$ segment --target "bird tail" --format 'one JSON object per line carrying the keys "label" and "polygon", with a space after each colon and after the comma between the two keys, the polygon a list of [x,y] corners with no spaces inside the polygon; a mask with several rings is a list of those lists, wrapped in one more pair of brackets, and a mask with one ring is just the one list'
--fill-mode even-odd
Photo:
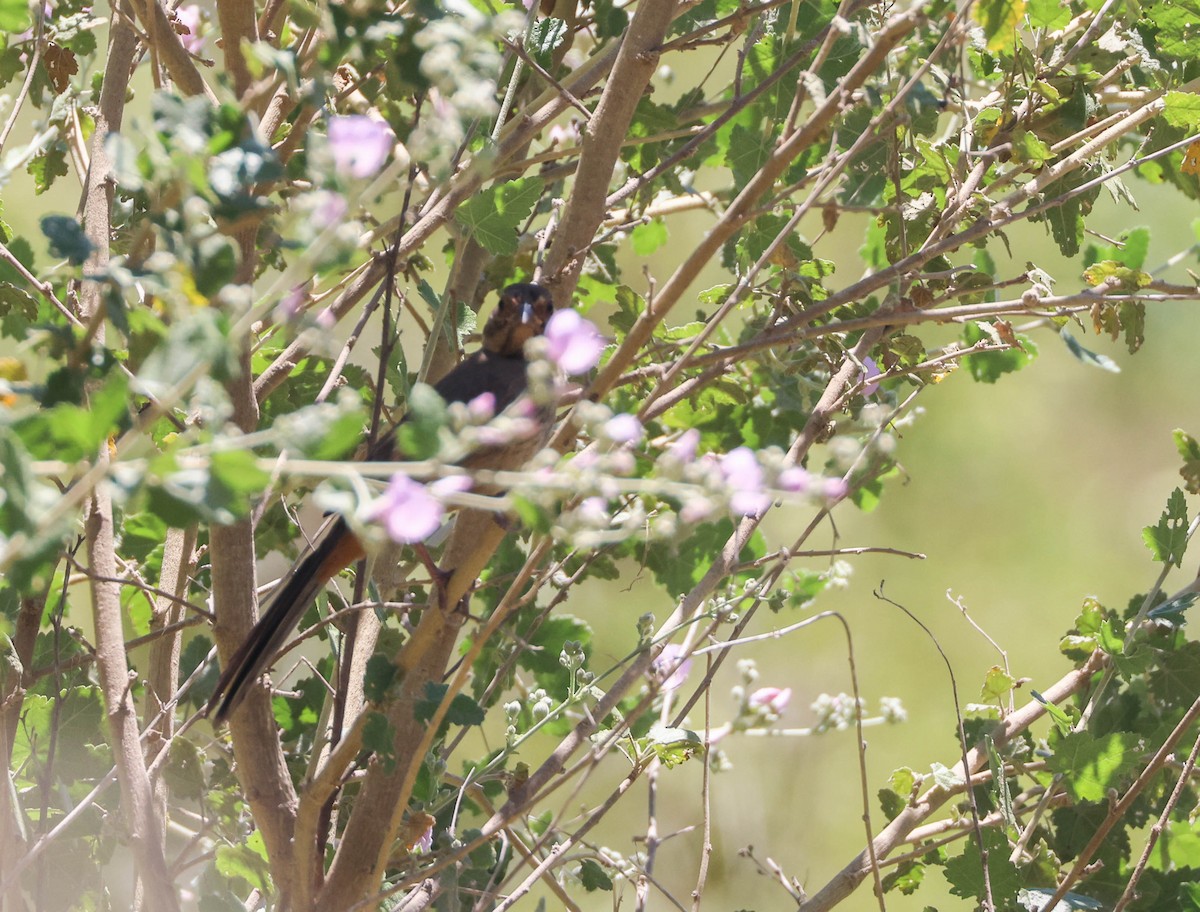
{"label": "bird tail", "polygon": [[224,669],[205,710],[217,725],[224,722],[243,700],[253,683],[269,666],[278,651],[325,584],[344,568],[365,556],[361,543],[340,515],[330,523],[310,553],[295,564],[278,586],[259,620]]}

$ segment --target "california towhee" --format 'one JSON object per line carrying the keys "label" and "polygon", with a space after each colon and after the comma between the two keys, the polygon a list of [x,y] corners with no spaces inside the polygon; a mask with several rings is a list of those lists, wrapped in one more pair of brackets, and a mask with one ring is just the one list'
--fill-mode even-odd
{"label": "california towhee", "polygon": [[[224,670],[206,709],[217,724],[226,719],[241,702],[253,681],[267,669],[281,645],[325,584],[345,568],[367,555],[362,543],[343,517],[336,517],[309,551],[288,571],[273,594],[262,615]],[[517,283],[502,289],[498,305],[483,327],[482,348],[462,361],[433,387],[445,401],[466,403],[488,392],[494,397],[495,415],[502,412],[519,398],[527,388],[525,342],[543,332],[554,308],[550,294],[537,284]],[[545,444],[553,415],[553,409],[538,409],[536,434],[478,448],[458,463],[464,467],[495,470],[518,470]],[[394,433],[385,434],[369,449],[366,459],[391,462],[399,458]]]}

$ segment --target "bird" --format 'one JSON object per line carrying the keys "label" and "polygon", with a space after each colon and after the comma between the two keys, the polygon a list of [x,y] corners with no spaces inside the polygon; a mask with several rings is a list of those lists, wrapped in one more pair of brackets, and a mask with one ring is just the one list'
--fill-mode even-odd
{"label": "bird", "polygon": [[[204,711],[218,725],[227,720],[248,693],[251,685],[268,667],[281,646],[325,585],[345,568],[367,556],[365,546],[341,515],[333,518],[317,540],[281,579],[262,615],[224,669]],[[447,403],[467,403],[486,393],[494,397],[494,414],[499,414],[519,399],[527,387],[526,341],[542,334],[555,306],[548,290],[532,283],[514,283],[504,288],[483,330],[481,348],[461,362],[433,386]],[[467,469],[518,470],[545,444],[555,410],[540,408],[536,417],[540,432],[525,438],[479,447],[458,463]],[[393,428],[367,450],[367,460],[394,461],[400,457]]]}

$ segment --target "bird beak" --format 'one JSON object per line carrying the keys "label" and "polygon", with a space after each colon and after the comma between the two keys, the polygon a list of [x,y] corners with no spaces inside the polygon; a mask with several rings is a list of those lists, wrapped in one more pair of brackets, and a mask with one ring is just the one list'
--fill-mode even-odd
{"label": "bird beak", "polygon": [[534,312],[532,302],[524,302],[521,311],[521,324],[528,324],[534,320]]}

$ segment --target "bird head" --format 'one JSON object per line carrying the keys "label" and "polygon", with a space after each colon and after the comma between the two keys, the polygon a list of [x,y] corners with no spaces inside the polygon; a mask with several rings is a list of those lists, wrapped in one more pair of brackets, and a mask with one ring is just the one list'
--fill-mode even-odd
{"label": "bird head", "polygon": [[484,326],[482,344],[484,349],[490,353],[506,357],[517,357],[521,355],[528,340],[543,333],[547,322],[555,309],[550,293],[543,287],[530,283],[517,283],[508,286],[500,292],[498,304]]}

